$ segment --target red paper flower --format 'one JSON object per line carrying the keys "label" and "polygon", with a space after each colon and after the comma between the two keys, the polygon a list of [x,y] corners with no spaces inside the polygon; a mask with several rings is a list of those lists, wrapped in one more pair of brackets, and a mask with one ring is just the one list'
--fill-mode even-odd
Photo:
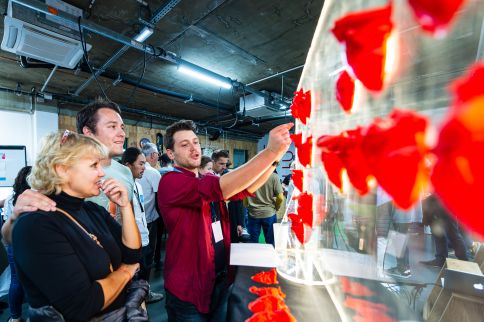
{"label": "red paper flower", "polygon": [[303,144],[302,139],[302,133],[297,133],[299,134],[292,134],[291,137],[294,143],[297,150],[297,154],[299,162],[305,167],[311,165],[312,147],[312,136],[307,137],[306,141]]}
{"label": "red paper flower", "polygon": [[346,113],[350,114],[352,112],[355,90],[355,84],[354,80],[345,69],[340,75],[336,83],[336,97],[342,108]]}
{"label": "red paper flower", "polygon": [[250,292],[259,296],[270,295],[277,296],[281,298],[285,298],[286,297],[285,293],[283,293],[280,287],[274,288],[276,287],[261,287],[261,288],[254,286],[253,286],[249,288],[249,290]]}
{"label": "red paper flower", "polygon": [[424,140],[428,122],[426,118],[412,111],[405,111],[396,109],[386,118],[377,118],[367,129],[362,141],[362,150],[367,164],[378,183],[393,199],[396,205],[403,209],[409,209],[420,197],[423,189],[428,184],[429,172],[425,164],[425,158],[427,150]]}
{"label": "red paper flower", "polygon": [[329,179],[333,184],[341,190],[343,189],[342,174],[345,169],[351,183],[360,195],[365,195],[369,190],[369,184],[372,178],[371,172],[367,165],[361,148],[362,136],[362,128],[355,128],[357,129],[345,131],[339,135],[335,136],[321,136],[318,140],[317,145],[321,148],[322,152],[321,158]]}
{"label": "red paper flower", "polygon": [[295,118],[300,120],[303,124],[307,124],[307,119],[310,118],[311,112],[311,95],[310,91],[305,92],[302,88],[296,92],[291,105],[291,113]]}
{"label": "red paper flower", "polygon": [[374,91],[379,91],[383,88],[384,82],[384,75],[386,55],[386,42],[391,33],[393,26],[391,19],[392,5],[387,6],[360,12],[352,13],[336,21],[332,31],[339,42],[343,43],[346,47],[346,55],[347,61],[355,77],[368,89]]}
{"label": "red paper flower", "polygon": [[310,238],[312,231],[311,227],[303,223],[303,219],[299,215],[290,213],[292,214],[288,214],[288,217],[291,222],[291,229],[294,233],[296,237],[301,244],[305,244]]}
{"label": "red paper flower", "polygon": [[483,62],[472,65],[469,69],[468,74],[462,77],[457,79],[450,84],[450,89],[454,94],[454,102],[453,107],[456,108],[462,107],[466,108],[466,103],[480,96],[484,95],[484,91],[482,85],[484,82],[484,62]]}
{"label": "red paper flower", "polygon": [[304,175],[302,170],[292,170],[292,178],[294,185],[299,191],[303,191],[303,181]]}
{"label": "red paper flower", "polygon": [[264,271],[256,274],[251,277],[251,279],[257,282],[264,284],[279,284],[277,280],[277,273],[275,268],[274,268],[269,271],[265,272]]}
{"label": "red paper flower", "polygon": [[250,317],[249,319],[245,320],[245,322],[295,322],[297,321],[294,316],[290,313],[288,309],[283,309],[285,310],[281,310],[272,312],[271,311],[259,312]]}
{"label": "red paper flower", "polygon": [[287,306],[284,302],[284,301],[281,297],[272,295],[264,295],[249,303],[248,306],[249,310],[254,313],[266,311],[276,311],[280,310],[288,308],[287,307]]}
{"label": "red paper flower", "polygon": [[365,297],[370,297],[375,295],[375,293],[365,286],[364,285],[357,282],[353,281],[346,277],[340,277],[341,287],[343,292],[354,296]]}
{"label": "red paper flower", "polygon": [[301,219],[302,222],[312,228],[313,226],[313,210],[312,212],[313,204],[313,198],[312,194],[308,194],[307,192],[304,192],[300,194],[294,199],[298,199],[298,208],[297,206],[298,215]]}
{"label": "red paper flower", "polygon": [[440,132],[437,145],[434,151],[437,159],[432,175],[432,182],[436,193],[450,212],[463,224],[480,235],[484,237],[484,222],[479,214],[484,213],[484,204],[479,201],[484,190],[484,87],[482,87],[482,76],[484,72],[484,64],[473,66],[469,74],[454,82],[453,87],[456,97],[456,104],[451,111]]}
{"label": "red paper flower", "polygon": [[433,0],[408,0],[410,6],[419,23],[423,30],[437,35],[448,32],[446,31],[456,13],[465,1],[463,0],[441,0],[437,3]]}

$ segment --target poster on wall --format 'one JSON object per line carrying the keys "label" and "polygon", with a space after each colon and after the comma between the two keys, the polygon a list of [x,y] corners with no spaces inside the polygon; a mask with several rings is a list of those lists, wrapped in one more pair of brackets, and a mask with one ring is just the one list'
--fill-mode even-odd
{"label": "poster on wall", "polygon": [[14,183],[15,179],[20,169],[27,165],[26,152],[26,146],[8,146],[0,145],[0,187],[12,187]]}

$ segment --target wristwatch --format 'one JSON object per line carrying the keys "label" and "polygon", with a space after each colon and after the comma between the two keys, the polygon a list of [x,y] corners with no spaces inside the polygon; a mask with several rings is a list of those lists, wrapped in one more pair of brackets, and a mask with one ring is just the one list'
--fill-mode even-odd
{"label": "wristwatch", "polygon": [[272,164],[272,166],[277,167],[279,165],[279,161],[274,161]]}

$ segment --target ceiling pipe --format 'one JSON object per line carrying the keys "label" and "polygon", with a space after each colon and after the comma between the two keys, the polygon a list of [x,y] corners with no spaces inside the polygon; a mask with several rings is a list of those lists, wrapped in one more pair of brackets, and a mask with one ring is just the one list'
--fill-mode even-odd
{"label": "ceiling pipe", "polygon": [[[90,83],[110,66],[120,58],[131,46],[124,45],[122,48],[118,49],[116,53],[113,55],[97,70],[75,90],[74,95],[78,96]],[[157,23],[173,9],[181,0],[171,0],[169,3],[158,9],[148,23],[153,24],[153,25]]]}
{"label": "ceiling pipe", "polygon": [[287,116],[283,116],[263,117],[254,118],[247,120],[243,121],[237,124],[230,128],[231,129],[236,129],[240,127],[248,126],[254,124],[258,124],[275,121],[281,120],[285,120],[289,121],[293,120],[293,119],[292,115],[285,115]]}
{"label": "ceiling pipe", "polygon": [[[231,81],[233,87],[243,88],[247,92],[263,97],[276,104],[282,104],[287,110],[289,107],[288,99],[280,99],[268,93],[261,92],[242,83],[227,77],[215,73],[202,67],[191,63],[180,58],[174,53],[167,51],[163,49],[140,43],[135,40],[115,32],[109,29],[86,20],[81,19],[80,24],[82,28],[130,47],[154,56],[158,58],[175,64],[178,66],[182,64],[193,65],[197,66],[197,69],[207,71],[208,74],[216,74],[220,78],[225,78]],[[11,0],[14,2],[39,12],[43,13],[48,16],[52,16],[71,23],[78,23],[78,18],[58,10],[49,10],[50,7],[44,3],[34,0]]]}
{"label": "ceiling pipe", "polygon": [[277,73],[269,76],[252,82],[247,84],[247,86],[249,86],[275,77],[281,76],[292,71],[303,68],[304,67],[304,63],[303,65],[297,66],[289,69],[282,72]]}
{"label": "ceiling pipe", "polygon": [[133,86],[137,86],[138,88],[176,98],[184,101],[189,100],[205,106],[211,109],[218,109],[224,113],[233,113],[233,106],[222,104],[218,104],[203,100],[195,97],[191,94],[189,95],[169,90],[156,86],[140,82],[129,77],[125,75],[120,74],[112,75],[113,73],[105,72],[101,74],[101,75],[114,81],[121,82],[128,85]]}

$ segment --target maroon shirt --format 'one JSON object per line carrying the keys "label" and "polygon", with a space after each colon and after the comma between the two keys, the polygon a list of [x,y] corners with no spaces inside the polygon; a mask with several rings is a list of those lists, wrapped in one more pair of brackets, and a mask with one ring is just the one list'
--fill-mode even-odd
{"label": "maroon shirt", "polygon": [[[212,241],[212,225],[210,202],[218,202],[220,208],[222,229],[226,254],[226,263],[229,263],[230,247],[230,226],[228,213],[223,198],[219,182],[220,178],[213,175],[202,176],[197,178],[194,173],[177,166],[175,171],[164,174],[159,184],[158,193],[158,202],[169,237],[167,241],[164,268],[164,285],[167,290],[181,300],[194,304],[200,313],[208,313],[213,289],[215,282],[215,253]],[[229,199],[234,200],[241,199],[247,196],[252,196],[248,192],[244,191]]]}

